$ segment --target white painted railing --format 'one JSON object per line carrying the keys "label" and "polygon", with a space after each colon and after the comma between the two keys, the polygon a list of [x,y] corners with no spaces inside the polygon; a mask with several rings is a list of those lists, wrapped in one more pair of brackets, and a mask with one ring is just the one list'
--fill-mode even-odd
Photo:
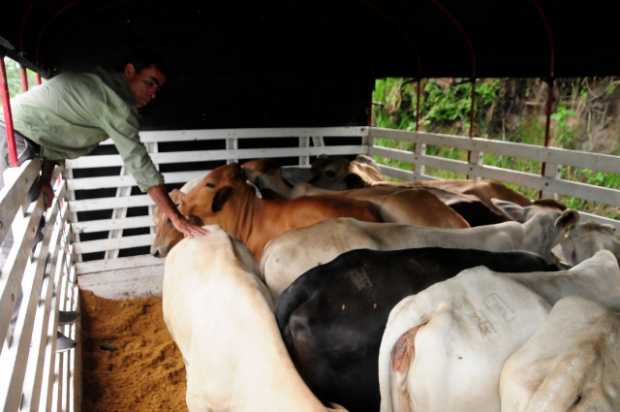
{"label": "white painted railing", "polygon": [[[608,188],[562,179],[557,171],[560,166],[568,166],[610,173],[620,173],[620,157],[616,156],[517,143],[477,138],[377,128],[371,127],[369,131],[369,154],[411,163],[413,172],[382,165],[381,170],[384,175],[403,180],[426,179],[434,177],[426,174],[425,167],[429,166],[470,176],[517,184],[533,189],[543,191],[544,196],[565,195],[620,208],[620,188]],[[482,163],[484,152],[547,163],[546,172],[544,176],[531,173],[489,166]],[[456,148],[472,152],[472,159],[480,159],[475,163],[429,155],[425,151],[428,145]],[[378,146],[375,141],[379,138],[416,143],[415,152]],[[581,213],[588,219],[615,225],[620,232],[620,221],[594,215]]]}
{"label": "white painted railing", "polygon": [[[348,155],[367,152],[366,137],[368,133],[368,127],[327,127],[323,128],[230,129],[163,131],[141,132],[141,140],[151,147],[151,156],[156,165],[214,161],[240,161],[259,158],[296,158],[296,165],[309,165],[309,156],[324,155]],[[150,210],[142,216],[127,216],[117,212],[115,217],[84,221],[72,220],[72,230],[77,234],[113,231],[111,235],[103,239],[81,241],[74,243],[74,251],[79,256],[88,253],[106,252],[114,250],[150,246],[153,235],[150,231],[132,236],[114,236],[124,229],[151,228]],[[79,213],[135,207],[147,207],[153,204],[147,194],[128,196],[129,191],[119,192],[125,195],[70,201],[71,217]],[[136,186],[132,176],[117,174],[101,177],[76,178],[68,177],[68,189],[73,194],[78,190],[98,188],[115,188]],[[146,258],[137,260],[131,257],[116,257],[109,259],[104,258],[76,263],[78,275],[106,270],[111,265],[155,264],[161,261]],[[67,176],[73,176],[75,169],[121,166],[122,162],[119,155],[94,155],[66,161]],[[168,142],[182,142],[221,141],[222,150],[203,150],[164,152],[158,150],[158,144]],[[182,184],[195,177],[205,175],[209,170],[201,170],[163,173],[166,183]],[[267,147],[272,140],[274,148],[242,148],[244,144],[260,138]],[[357,143],[332,145],[333,138],[357,138]],[[284,138],[294,138],[290,147],[277,147]],[[113,144],[109,140],[103,144]],[[118,256],[112,253],[107,256]]]}
{"label": "white painted railing", "polygon": [[[298,165],[307,165],[309,157],[321,154],[334,155],[347,155],[361,153],[382,156],[415,164],[413,172],[382,166],[382,170],[385,175],[406,180],[417,178],[431,178],[423,171],[426,165],[477,177],[515,183],[551,194],[562,194],[616,206],[620,205],[620,191],[560,179],[558,174],[553,173],[561,164],[601,171],[618,173],[619,169],[619,157],[491,140],[367,127],[320,128],[234,129],[141,132],[141,139],[152,148],[152,156],[158,167],[168,164],[213,161],[227,162],[258,158],[295,158]],[[79,256],[89,253],[102,253],[115,250],[149,246],[152,240],[152,220],[146,208],[153,204],[146,194],[116,197],[111,194],[106,197],[70,201],[70,217],[85,212],[141,207],[144,211],[143,215],[100,218],[86,221],[71,220],[71,226],[76,235],[109,231],[119,234],[122,230],[143,228],[143,232],[129,236],[109,237],[92,240],[81,240],[74,244],[74,251]],[[426,145],[448,146],[471,151],[476,155],[471,158],[483,159],[482,153],[502,154],[547,163],[546,176],[483,165],[481,160],[471,163],[428,155],[425,150]],[[146,253],[142,256],[106,258],[76,262],[77,275],[159,265],[161,261],[149,257]],[[108,176],[67,179],[69,193],[84,189],[129,187],[136,185],[132,177],[118,174]],[[67,176],[81,168],[96,168],[123,165],[118,155],[83,156],[66,162]],[[167,142],[196,142],[200,141],[219,141],[221,149],[165,152],[158,150],[158,145]],[[166,183],[182,184],[194,177],[206,174],[209,170],[163,172]],[[376,146],[376,138],[386,138],[417,143],[415,152]],[[358,143],[334,145],[329,144],[333,137],[358,137]],[[266,141],[267,148],[245,148],[255,139]],[[298,143],[282,148],[278,139],[295,137]],[[595,216],[591,218],[620,226],[617,221]],[[142,282],[142,274],[137,276],[132,282]],[[132,277],[124,272],[125,279]]]}
{"label": "white painted railing", "polygon": [[[5,176],[5,184],[0,191],[0,240],[12,236],[12,247],[4,258],[0,285],[0,411],[80,411],[80,372],[76,367],[76,350],[56,354],[56,332],[58,328],[58,310],[79,310],[79,299],[76,282],[75,272],[72,268],[69,224],[67,220],[68,204],[65,200],[66,184],[62,179],[55,179],[55,198],[51,207],[44,212],[41,197],[32,203],[27,200],[27,193],[40,169],[40,160],[28,161],[18,168],[11,168]],[[64,334],[79,340],[79,322],[64,327]],[[36,234],[42,215],[45,219],[42,241],[36,243]]]}

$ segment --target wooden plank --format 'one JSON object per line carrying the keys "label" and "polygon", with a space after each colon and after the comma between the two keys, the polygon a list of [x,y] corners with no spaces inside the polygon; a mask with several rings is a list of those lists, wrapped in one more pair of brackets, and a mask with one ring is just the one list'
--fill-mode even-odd
{"label": "wooden plank", "polygon": [[406,150],[391,148],[379,147],[375,146],[368,149],[371,156],[377,155],[378,156],[386,157],[390,159],[396,160],[408,163],[413,163],[414,159],[412,156],[412,152]]}
{"label": "wooden plank", "polygon": [[80,254],[98,252],[121,248],[127,248],[144,246],[148,246],[151,244],[154,236],[151,234],[143,235],[129,236],[119,239],[105,239],[79,242],[74,244],[75,252]]}
{"label": "wooden plank", "polygon": [[110,299],[123,299],[151,295],[161,295],[163,276],[163,265],[136,268],[128,268],[117,271],[87,275],[78,276],[78,285],[81,290],[90,290],[98,296]]}
{"label": "wooden plank", "polygon": [[597,223],[610,225],[615,227],[616,231],[620,233],[620,220],[616,220],[609,218],[592,214],[586,212],[580,211],[579,213],[580,217],[580,221],[592,221]]}
{"label": "wooden plank", "polygon": [[557,179],[549,181],[545,180],[545,186],[549,191],[560,194],[568,195],[592,201],[598,203],[602,203],[614,206],[620,206],[620,190],[601,187],[584,183]]}
{"label": "wooden plank", "polygon": [[369,132],[375,137],[385,137],[397,140],[420,142],[440,146],[453,147],[465,150],[478,151],[530,159],[541,162],[546,162],[617,173],[618,169],[618,156],[557,148],[540,146],[480,138],[470,138],[459,136],[428,133],[420,133],[378,128],[371,128]]}
{"label": "wooden plank", "polygon": [[163,258],[157,258],[151,255],[139,255],[141,256],[122,257],[111,261],[101,260],[96,260],[84,262],[79,262],[75,265],[77,274],[80,276],[87,274],[91,274],[99,272],[108,272],[128,268],[135,268],[147,266],[156,266],[163,265]]}
{"label": "wooden plank", "polygon": [[[215,150],[172,152],[160,152],[152,155],[152,159],[156,164],[169,163],[200,162],[221,160],[238,159],[264,158],[295,157],[302,155],[310,155],[317,156],[321,154],[332,155],[344,155],[362,153],[367,153],[367,146],[357,145],[342,145],[338,146],[310,147],[303,149],[293,147],[287,148],[263,148],[228,150]],[[100,155],[98,156],[83,156],[79,158],[66,161],[66,167],[70,169],[83,168],[122,166],[122,160],[119,155]]]}
{"label": "wooden plank", "polygon": [[148,216],[137,216],[117,220],[107,219],[78,222],[76,223],[71,223],[71,228],[74,233],[90,233],[110,230],[113,229],[126,229],[133,228],[154,227],[154,223],[152,217]]}
{"label": "wooden plank", "polygon": [[413,180],[413,174],[412,172],[385,165],[379,165],[379,170],[380,168],[381,173],[387,176],[405,181],[409,181]]}

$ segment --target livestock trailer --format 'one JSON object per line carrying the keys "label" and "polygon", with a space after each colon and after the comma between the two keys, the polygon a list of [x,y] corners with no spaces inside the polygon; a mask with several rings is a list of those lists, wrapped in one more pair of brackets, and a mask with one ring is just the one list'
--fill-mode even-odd
{"label": "livestock trailer", "polygon": [[[150,46],[169,56],[172,65],[169,88],[159,96],[160,102],[144,113],[142,140],[171,189],[221,164],[259,158],[275,158],[285,165],[308,166],[313,156],[365,154],[410,163],[411,171],[380,165],[383,175],[400,180],[431,178],[426,167],[452,171],[474,178],[491,179],[535,189],[546,196],[565,195],[620,208],[620,190],[565,180],[557,171],[563,166],[620,174],[620,157],[616,156],[481,138],[379,128],[369,125],[370,99],[374,78],[401,75],[415,78],[447,76],[470,78],[500,76],[555,78],[563,76],[620,74],[620,52],[614,38],[611,6],[602,1],[589,2],[587,9],[571,9],[557,1],[534,0],[510,5],[435,0],[426,2],[371,1],[317,2],[280,1],[253,5],[219,4],[215,6],[183,1],[156,7],[146,2],[107,2],[99,5],[74,2],[14,2],[6,6],[0,36],[0,52],[47,76],[63,70],[88,68],[116,58],[133,45]],[[152,200],[138,191],[109,140],[92,154],[67,162],[55,171],[55,196],[52,206],[44,211],[41,199],[29,203],[25,198],[42,165],[36,158],[10,170],[0,194],[0,239],[12,234],[13,243],[0,279],[0,405],[3,411],[32,410],[76,411],[82,408],[81,322],[59,327],[62,332],[79,343],[74,351],[55,353],[59,310],[80,310],[79,290],[89,290],[100,296],[117,299],[161,293],[163,261],[148,254],[153,235]],[[545,164],[539,175],[485,165],[482,153],[493,153]],[[426,152],[430,145],[449,147],[468,152],[467,161],[443,158]],[[414,150],[393,149],[380,145],[386,139],[415,143]],[[620,221],[585,213],[583,217],[620,227]],[[45,218],[42,242],[35,239],[40,219]],[[11,319],[13,306],[19,305],[18,317]],[[4,342],[10,333],[13,344]],[[575,27],[589,27],[577,33]]]}

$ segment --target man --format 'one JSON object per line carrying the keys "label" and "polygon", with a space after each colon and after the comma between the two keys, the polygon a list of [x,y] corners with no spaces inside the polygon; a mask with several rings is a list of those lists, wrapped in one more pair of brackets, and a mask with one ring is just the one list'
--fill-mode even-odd
{"label": "man", "polygon": [[[99,68],[93,73],[61,73],[43,84],[11,99],[19,162],[34,157],[41,157],[43,161],[39,187],[47,199],[46,206],[50,204],[53,197],[51,185],[51,174],[55,163],[90,153],[102,141],[109,137],[115,144],[127,170],[133,176],[141,190],[148,193],[158,207],[171,221],[177,230],[188,236],[207,234],[205,230],[191,223],[179,213],[164,187],[162,177],[155,167],[138,135],[139,125],[138,110],[149,104],[166,81],[162,65],[154,55],[143,52],[126,65],[122,73],[113,73]],[[2,161],[6,163],[8,154],[5,149]]]}
{"label": "man", "polygon": [[[138,110],[149,104],[166,81],[162,66],[155,56],[145,53],[135,56],[120,74],[98,69],[93,73],[61,73],[43,84],[17,96],[11,102],[14,124],[18,163],[37,156],[43,159],[41,174],[38,183],[32,187],[43,192],[46,207],[50,206],[53,199],[51,176],[56,163],[92,152],[100,142],[109,137],[115,144],[126,168],[136,181],[141,190],[148,193],[158,207],[171,221],[177,230],[189,237],[208,233],[204,229],[191,223],[179,213],[164,187],[162,178],[139,139],[139,119]],[[8,154],[5,127],[0,121],[0,138],[3,148],[0,158],[0,174],[8,165]],[[75,347],[75,342],[57,332],[57,350],[66,350]],[[76,312],[59,312],[59,324],[70,323],[78,317]],[[12,242],[9,235],[2,246],[0,260],[4,261]],[[13,319],[17,318],[19,301],[13,311]]]}

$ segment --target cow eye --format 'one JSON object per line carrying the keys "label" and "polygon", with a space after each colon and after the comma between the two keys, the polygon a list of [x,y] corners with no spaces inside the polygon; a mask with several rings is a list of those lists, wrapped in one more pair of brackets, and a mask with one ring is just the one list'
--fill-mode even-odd
{"label": "cow eye", "polygon": [[215,186],[215,184],[213,183],[207,183],[206,186],[210,188],[214,188]]}
{"label": "cow eye", "polygon": [[334,176],[336,175],[334,171],[330,170],[326,171],[326,176],[330,178],[336,177]]}

